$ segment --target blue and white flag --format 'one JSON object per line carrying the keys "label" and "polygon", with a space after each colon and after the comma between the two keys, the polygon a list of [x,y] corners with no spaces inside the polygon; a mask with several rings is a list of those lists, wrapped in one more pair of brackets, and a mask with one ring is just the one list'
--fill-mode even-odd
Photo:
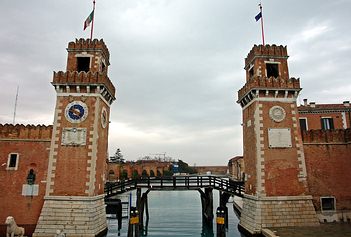
{"label": "blue and white flag", "polygon": [[257,21],[261,19],[262,15],[262,12],[258,13],[255,17],[256,22]]}

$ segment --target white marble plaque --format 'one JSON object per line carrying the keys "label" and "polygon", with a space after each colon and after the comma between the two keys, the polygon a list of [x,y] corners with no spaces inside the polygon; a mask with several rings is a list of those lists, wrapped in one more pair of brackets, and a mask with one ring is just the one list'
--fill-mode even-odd
{"label": "white marble plaque", "polygon": [[22,189],[22,196],[38,196],[39,190],[39,185],[37,184],[30,185],[28,184],[23,184]]}
{"label": "white marble plaque", "polygon": [[288,148],[292,147],[291,136],[291,130],[288,128],[270,128],[269,127],[268,132],[269,148]]}
{"label": "white marble plaque", "polygon": [[62,140],[61,145],[65,145],[67,146],[71,145],[73,146],[86,145],[86,128],[64,128],[62,132]]}

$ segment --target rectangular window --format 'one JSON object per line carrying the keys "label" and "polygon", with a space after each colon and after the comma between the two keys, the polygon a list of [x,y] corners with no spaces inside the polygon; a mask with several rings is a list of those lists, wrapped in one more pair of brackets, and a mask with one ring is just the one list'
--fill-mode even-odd
{"label": "rectangular window", "polygon": [[299,120],[301,132],[303,131],[307,131],[308,129],[307,122],[307,118],[299,118]]}
{"label": "rectangular window", "polygon": [[333,118],[329,118],[331,117],[327,118],[321,118],[321,129],[324,130],[330,130],[334,129]]}
{"label": "rectangular window", "polygon": [[336,210],[335,203],[335,197],[322,197],[320,198],[321,202],[321,211],[334,211]]}
{"label": "rectangular window", "polygon": [[266,66],[267,76],[268,78],[272,77],[276,77],[275,78],[279,76],[279,68],[277,63],[267,63],[266,61]]}
{"label": "rectangular window", "polygon": [[251,67],[249,70],[249,78],[252,78],[254,75],[254,67]]}
{"label": "rectangular window", "polygon": [[17,170],[18,164],[18,154],[16,153],[10,153],[8,157],[7,168],[9,170]]}
{"label": "rectangular window", "polygon": [[77,57],[77,71],[80,72],[82,71],[87,72],[90,70],[90,57]]}

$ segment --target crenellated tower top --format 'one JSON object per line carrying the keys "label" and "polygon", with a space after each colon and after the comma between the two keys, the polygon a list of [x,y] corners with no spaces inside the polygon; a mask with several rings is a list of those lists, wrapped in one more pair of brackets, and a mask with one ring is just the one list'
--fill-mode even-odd
{"label": "crenellated tower top", "polygon": [[52,84],[55,86],[57,93],[94,93],[101,94],[110,105],[115,99],[115,88],[108,76],[108,67],[110,64],[109,59],[110,55],[107,47],[102,39],[96,39],[92,40],[88,39],[76,39],[75,42],[69,42],[67,50],[68,52],[66,72],[58,71],[60,72],[54,72]]}
{"label": "crenellated tower top", "polygon": [[75,42],[69,42],[67,50],[68,52],[67,71],[82,71],[89,72],[87,71],[98,72],[107,72],[107,67],[110,65],[109,60],[110,54],[109,56],[109,51],[102,38],[101,40],[96,39],[92,40],[88,39],[80,39],[76,39]]}
{"label": "crenellated tower top", "polygon": [[287,60],[288,58],[287,47],[282,45],[278,46],[273,44],[274,45],[254,45],[245,59],[246,83],[238,92],[238,102],[243,107],[250,103],[255,98],[261,97],[286,98],[296,98],[300,90],[300,82],[299,78],[290,78],[289,73]]}

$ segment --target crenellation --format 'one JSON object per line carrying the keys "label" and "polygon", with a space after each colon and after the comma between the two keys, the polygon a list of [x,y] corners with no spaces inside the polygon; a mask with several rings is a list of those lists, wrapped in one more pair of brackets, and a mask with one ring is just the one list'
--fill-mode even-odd
{"label": "crenellation", "polygon": [[52,135],[53,126],[51,125],[31,125],[15,124],[17,125],[9,124],[0,124],[0,139],[11,139],[38,140],[50,140]]}
{"label": "crenellation", "polygon": [[250,52],[248,54],[245,60],[245,65],[247,65],[253,61],[255,57],[259,56],[264,57],[268,57],[273,56],[277,57],[278,56],[283,58],[287,58],[288,57],[287,50],[287,46],[281,46],[283,45],[278,46],[274,44],[272,45],[266,45],[264,46],[260,44],[261,45],[254,45]]}
{"label": "crenellation", "polygon": [[[53,80],[52,84],[58,89],[58,91],[62,92],[69,89],[69,91],[73,93],[75,90],[77,93],[77,86],[81,86],[85,85],[86,87],[89,86],[89,90],[87,87],[86,89],[80,88],[81,92],[85,91],[89,93],[94,85],[99,86],[104,85],[107,89],[109,93],[113,100],[115,99],[115,88],[106,73],[96,72],[90,72],[92,71],[87,72],[81,71],[82,72],[74,71],[70,71],[62,72],[64,71],[53,72]],[[68,86],[68,89],[63,88],[60,86]],[[91,91],[97,93],[99,91]],[[69,87],[71,84],[73,88]]]}
{"label": "crenellation", "polygon": [[67,50],[70,52],[71,51],[85,51],[89,49],[94,52],[98,51],[96,50],[101,50],[107,61],[109,61],[109,57],[110,57],[109,51],[106,45],[103,40],[104,39],[97,40],[99,39],[93,39],[93,40],[81,38],[80,39],[76,39],[75,42],[69,42]]}
{"label": "crenellation", "polygon": [[249,93],[254,90],[261,90],[265,92],[265,93],[260,94],[261,98],[263,96],[270,96],[269,92],[274,89],[274,93],[276,93],[275,91],[282,94],[278,96],[277,95],[274,97],[278,97],[285,98],[289,97],[289,91],[295,92],[296,91],[300,91],[301,89],[300,84],[300,80],[299,78],[295,78],[293,77],[288,80],[283,79],[278,77],[279,78],[275,78],[271,77],[270,78],[264,77],[255,76],[248,81],[238,92],[238,101],[242,101],[243,97]]}

